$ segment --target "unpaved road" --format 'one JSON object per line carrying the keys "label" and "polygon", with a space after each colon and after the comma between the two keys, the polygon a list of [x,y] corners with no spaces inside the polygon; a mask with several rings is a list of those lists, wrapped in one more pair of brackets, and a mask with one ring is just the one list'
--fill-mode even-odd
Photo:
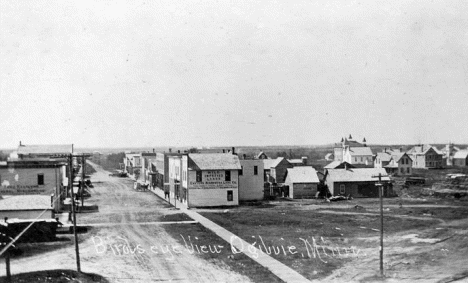
{"label": "unpaved road", "polygon": [[[85,204],[99,204],[99,213],[84,213],[78,215],[77,224],[96,223],[114,223],[105,227],[92,227],[85,233],[79,234],[80,244],[81,265],[82,271],[99,274],[111,282],[250,282],[248,278],[232,271],[215,265],[186,252],[178,253],[162,253],[160,249],[151,250],[151,246],[166,247],[180,246],[177,241],[165,232],[164,227],[168,225],[191,225],[189,224],[140,225],[138,222],[153,222],[162,221],[180,212],[169,207],[166,203],[150,192],[133,192],[131,180],[123,178],[108,177],[109,173],[98,166],[94,166],[98,172],[93,175],[94,187],[91,191],[92,197],[86,200]],[[38,270],[57,269],[76,269],[75,253],[73,241],[65,241],[58,243],[49,243],[42,245],[34,244],[23,247],[25,253],[21,256],[12,259],[12,274]],[[0,272],[5,272],[3,268]]]}

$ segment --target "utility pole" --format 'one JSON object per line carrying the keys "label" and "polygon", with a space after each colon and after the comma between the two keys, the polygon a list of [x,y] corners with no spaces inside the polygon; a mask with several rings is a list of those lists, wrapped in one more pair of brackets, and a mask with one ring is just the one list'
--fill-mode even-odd
{"label": "utility pole", "polygon": [[76,214],[75,201],[75,197],[73,185],[73,156],[71,153],[69,156],[69,187],[71,191],[72,212],[73,216],[73,226],[74,236],[75,248],[76,256],[77,270],[80,274],[81,272],[80,259],[78,242],[76,224]]}
{"label": "utility pole", "polygon": [[84,203],[84,198],[85,178],[85,156],[84,154],[80,157],[82,157],[82,170],[81,187],[81,206],[83,209]]}
{"label": "utility pole", "polygon": [[371,176],[374,178],[379,178],[379,180],[377,184],[376,182],[376,187],[377,187],[379,191],[380,205],[380,220],[381,224],[380,231],[380,273],[381,277],[384,277],[383,258],[383,238],[384,232],[383,209],[383,188],[382,177],[388,177],[388,175],[382,175],[380,172],[379,175],[375,176]]}

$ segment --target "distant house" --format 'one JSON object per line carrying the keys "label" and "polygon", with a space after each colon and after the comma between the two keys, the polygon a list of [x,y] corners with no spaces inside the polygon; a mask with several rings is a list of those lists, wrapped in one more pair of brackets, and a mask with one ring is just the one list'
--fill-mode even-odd
{"label": "distant house", "polygon": [[262,150],[256,157],[256,159],[267,159],[269,158]]}
{"label": "distant house", "polygon": [[413,160],[409,155],[401,150],[393,150],[385,148],[383,152],[377,153],[374,163],[374,167],[379,168],[385,168],[388,174],[397,175],[411,175],[412,173]]}
{"label": "distant house", "polygon": [[274,183],[280,184],[284,183],[286,175],[287,169],[289,168],[293,168],[293,166],[286,158],[282,157],[278,157],[270,166],[270,175]]}
{"label": "distant house", "polygon": [[284,184],[289,187],[289,197],[298,199],[299,198],[311,198],[315,196],[317,192],[318,185],[320,181],[317,175],[317,171],[311,166],[299,166],[301,167],[287,168],[286,178]]}
{"label": "distant house", "polygon": [[73,153],[73,144],[58,144],[52,145],[54,144],[46,145],[23,145],[21,141],[16,152],[17,158],[21,160],[41,158],[56,159],[62,158],[66,158]]}
{"label": "distant house", "polygon": [[413,162],[413,168],[422,168],[426,169],[433,168],[441,168],[444,166],[443,159],[443,154],[436,148],[430,145],[418,145],[406,152],[411,158]]}
{"label": "distant house", "polygon": [[454,157],[453,158],[453,165],[456,166],[463,167],[468,166],[468,149],[466,150],[461,150],[455,153]]}
{"label": "distant house", "polygon": [[123,159],[124,167],[124,171],[128,173],[131,176],[136,179],[139,179],[140,172],[142,167],[142,162],[141,157],[142,159],[141,153],[126,153],[124,158]]}
{"label": "distant house", "polygon": [[449,143],[441,150],[440,151],[443,155],[444,160],[446,165],[449,166],[455,165],[454,162],[454,157],[457,152],[461,150],[460,148],[456,146],[452,143]]}
{"label": "distant house", "polygon": [[324,159],[327,161],[331,161],[334,160],[334,155],[333,153],[330,153],[326,154]]}
{"label": "distant house", "polygon": [[331,194],[336,195],[342,195],[356,197],[379,197],[379,192],[376,184],[378,181],[377,175],[381,174],[384,185],[384,196],[392,196],[393,194],[392,188],[390,183],[390,179],[387,175],[387,173],[384,168],[353,168],[349,169],[327,169],[325,176],[325,182],[327,185]]}
{"label": "distant house", "polygon": [[274,182],[273,178],[271,176],[271,168],[273,164],[276,164],[276,159],[262,159],[263,163],[264,173],[264,182]]}
{"label": "distant house", "polygon": [[152,170],[151,164],[156,161],[156,153],[154,152],[145,152],[141,153],[141,170],[140,174],[141,178],[140,178],[143,182],[151,184],[150,183],[152,182],[152,178],[151,174],[153,173]]}
{"label": "distant house", "polygon": [[250,160],[243,159],[245,160],[240,160],[241,169],[239,172],[239,201],[262,200],[264,196],[264,177],[263,173],[264,171],[263,167],[264,165],[263,160],[256,159]]}

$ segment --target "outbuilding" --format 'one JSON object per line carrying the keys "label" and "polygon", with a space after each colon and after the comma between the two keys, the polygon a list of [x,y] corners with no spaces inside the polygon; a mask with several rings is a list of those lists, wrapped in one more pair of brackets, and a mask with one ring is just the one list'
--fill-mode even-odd
{"label": "outbuilding", "polygon": [[311,198],[315,196],[317,192],[319,181],[316,170],[311,166],[298,166],[300,167],[288,168],[287,171],[285,181],[285,185],[289,186],[289,197],[298,199],[299,198]]}
{"label": "outbuilding", "polygon": [[382,176],[381,180],[384,185],[384,196],[393,196],[393,192],[388,175],[384,168],[350,168],[346,169],[327,169],[325,177],[325,182],[329,190],[332,195],[340,195],[356,197],[379,197],[379,192],[376,184],[379,180],[378,175]]}

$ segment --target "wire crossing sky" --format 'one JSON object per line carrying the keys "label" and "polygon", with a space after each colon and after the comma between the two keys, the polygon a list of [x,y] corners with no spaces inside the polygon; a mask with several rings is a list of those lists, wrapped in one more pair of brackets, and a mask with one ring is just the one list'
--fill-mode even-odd
{"label": "wire crossing sky", "polygon": [[118,147],[171,145],[178,146],[314,144],[333,143],[350,134],[359,139],[366,137],[368,143],[468,143],[468,16],[468,1],[219,1],[169,1],[0,1],[0,8],[0,120],[2,131],[0,147],[15,147],[20,140],[25,144],[46,144],[73,143],[78,146]]}

